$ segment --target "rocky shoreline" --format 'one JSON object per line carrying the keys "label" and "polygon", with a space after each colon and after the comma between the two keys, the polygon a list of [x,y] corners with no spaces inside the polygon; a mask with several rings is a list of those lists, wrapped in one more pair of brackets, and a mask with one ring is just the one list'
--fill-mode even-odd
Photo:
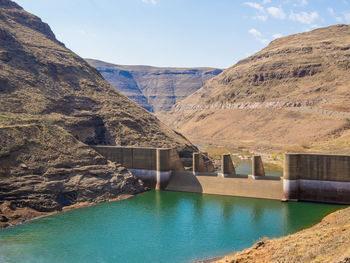
{"label": "rocky shoreline", "polygon": [[41,212],[31,208],[27,207],[16,207],[15,203],[7,201],[3,202],[0,206],[0,230],[19,225],[23,223],[29,222],[40,219],[46,217],[70,211],[84,208],[101,204],[108,202],[115,202],[125,200],[131,198],[135,196],[134,194],[121,194],[120,196],[108,200],[103,202],[81,202],[68,206],[64,207],[60,210],[49,212]]}

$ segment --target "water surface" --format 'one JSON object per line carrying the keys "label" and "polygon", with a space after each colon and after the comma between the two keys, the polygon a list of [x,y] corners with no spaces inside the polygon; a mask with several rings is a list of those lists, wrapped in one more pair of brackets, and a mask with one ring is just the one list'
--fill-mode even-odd
{"label": "water surface", "polygon": [[[237,158],[233,158],[234,162],[238,164],[235,168],[237,174],[248,175],[252,174],[252,161],[250,160],[242,160]],[[272,169],[269,167],[265,167],[265,175],[269,176],[273,176],[282,177],[283,175],[283,168],[277,169],[278,168]],[[216,173],[220,173],[223,171],[219,170],[217,171],[214,172]]]}
{"label": "water surface", "polygon": [[72,211],[45,218],[8,229],[0,232],[0,262],[26,262],[31,263],[54,262],[120,262],[124,263],[149,262],[192,262],[198,259],[222,255],[250,246],[256,241],[265,236],[272,238],[285,235],[309,226],[319,221],[327,214],[342,207],[335,205],[308,203],[284,203],[279,201],[198,194],[186,193],[150,191],[127,200]]}

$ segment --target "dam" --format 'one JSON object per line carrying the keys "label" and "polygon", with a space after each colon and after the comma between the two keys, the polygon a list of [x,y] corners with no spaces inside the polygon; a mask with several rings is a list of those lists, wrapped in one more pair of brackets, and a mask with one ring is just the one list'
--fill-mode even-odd
{"label": "dam", "polygon": [[[287,193],[289,198],[301,197],[306,198],[303,180],[313,168],[296,169],[300,162],[313,163],[308,160],[314,156],[291,155],[289,161],[290,165],[288,177],[268,176],[264,168],[261,158],[257,156],[253,158],[251,174],[241,174],[242,170],[234,166],[230,155],[222,155],[221,172],[216,174],[207,160],[206,153],[193,153],[192,168],[184,167],[183,162],[174,149],[166,149],[131,147],[97,146],[96,150],[108,159],[121,163],[152,188],[160,189],[164,191],[151,190],[122,201],[105,203],[82,209],[78,209],[35,220],[0,232],[0,262],[69,262],[115,262],[132,263],[137,262],[182,263],[195,262],[201,259],[221,256],[251,246],[263,237],[276,238],[290,234],[315,224],[328,214],[344,207],[343,205],[308,202],[281,202]],[[322,171],[333,168],[340,161],[336,158],[330,166],[326,166]],[[321,184],[338,178],[319,177]],[[285,192],[285,186],[289,186],[290,192]],[[311,198],[320,198],[317,194]],[[321,161],[316,162],[321,168]]]}
{"label": "dam", "polygon": [[193,153],[192,167],[191,171],[185,168],[176,150],[171,148],[154,148],[107,146],[94,146],[95,150],[109,160],[120,163],[127,168],[136,176],[143,180],[148,187],[162,190],[222,195],[290,201],[305,201],[350,204],[350,156],[288,153],[284,155],[284,166],[283,177],[265,175],[264,166],[260,156],[252,156],[252,174],[237,174],[230,155],[225,153],[221,159],[221,173],[215,173],[214,168],[207,163],[207,154],[201,152]]}

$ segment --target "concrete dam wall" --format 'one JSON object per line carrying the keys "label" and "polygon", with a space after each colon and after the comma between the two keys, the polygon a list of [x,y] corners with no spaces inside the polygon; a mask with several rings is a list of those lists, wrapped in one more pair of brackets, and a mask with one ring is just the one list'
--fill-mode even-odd
{"label": "concrete dam wall", "polygon": [[235,168],[230,154],[226,154],[222,155],[221,163],[222,173],[214,173],[210,166],[206,165],[204,159],[206,155],[205,153],[193,153],[193,171],[177,172],[174,173],[165,189],[171,191],[176,191],[202,193],[222,195],[237,196],[257,198],[274,199],[281,200],[283,197],[283,181],[280,177],[272,176],[265,176],[265,173],[262,161],[260,156],[253,156],[252,161],[252,175],[244,175],[236,174]]}
{"label": "concrete dam wall", "polygon": [[166,190],[236,196],[282,200],[328,202],[350,204],[350,156],[307,154],[285,154],[284,172],[283,177],[265,176],[264,166],[260,156],[252,156],[252,175],[237,175],[230,154],[223,155],[221,161],[222,173],[215,173],[205,153],[193,153],[192,171],[186,171],[176,150],[168,148],[164,149],[133,147],[103,146],[95,146],[96,151],[108,159],[121,164],[128,169],[136,176],[143,180],[148,187]]}
{"label": "concrete dam wall", "polygon": [[165,188],[169,181],[172,171],[184,171],[183,165],[176,150],[169,148],[153,148],[133,147],[111,146],[94,146],[94,149],[107,159],[113,162],[119,163],[130,170],[133,174],[143,180],[146,186],[153,188],[161,189]]}
{"label": "concrete dam wall", "polygon": [[195,175],[191,172],[185,171],[187,172],[175,172],[171,178],[166,190],[173,191],[188,192],[212,194],[234,196],[271,199],[281,200],[283,197],[283,181],[280,177],[270,176],[265,176],[265,178],[255,178],[251,175],[242,175],[228,176],[224,177],[214,173],[202,173]]}
{"label": "concrete dam wall", "polygon": [[286,199],[291,200],[318,201],[325,202],[350,204],[350,156],[340,155],[299,154],[285,154],[284,173],[283,179],[284,193]]}

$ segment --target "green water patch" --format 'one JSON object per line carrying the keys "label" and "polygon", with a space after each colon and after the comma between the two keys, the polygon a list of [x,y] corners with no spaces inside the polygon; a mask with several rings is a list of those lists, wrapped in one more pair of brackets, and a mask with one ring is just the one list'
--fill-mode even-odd
{"label": "green water patch", "polygon": [[[233,158],[234,162],[236,165],[236,173],[239,174],[252,174],[252,165],[251,160],[241,160]],[[282,168],[272,164],[267,164],[265,163],[264,165],[265,175],[270,176],[275,176],[282,177],[283,175],[283,170]]]}
{"label": "green water patch", "polygon": [[270,238],[283,236],[310,226],[318,222],[326,215],[345,206],[311,203],[299,203],[257,199],[199,194],[156,191],[151,191],[132,198],[118,202],[104,204],[68,212],[26,223],[0,232],[0,262],[26,262],[30,263],[51,262],[120,262],[124,263],[133,262],[193,262],[198,259],[222,255],[251,246],[256,241],[266,236]]}

